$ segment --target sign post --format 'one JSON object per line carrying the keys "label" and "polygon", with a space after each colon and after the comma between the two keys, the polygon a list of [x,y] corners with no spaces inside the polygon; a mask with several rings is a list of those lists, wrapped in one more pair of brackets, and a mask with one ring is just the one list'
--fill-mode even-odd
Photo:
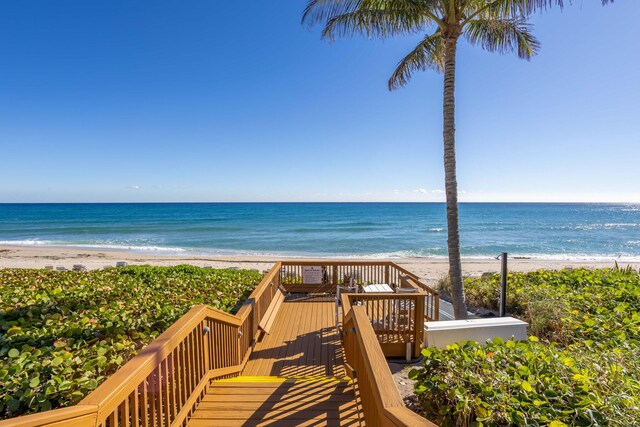
{"label": "sign post", "polygon": [[506,317],[506,303],[507,281],[507,253],[501,253],[501,278],[500,282],[501,286],[500,298],[499,311],[499,317]]}

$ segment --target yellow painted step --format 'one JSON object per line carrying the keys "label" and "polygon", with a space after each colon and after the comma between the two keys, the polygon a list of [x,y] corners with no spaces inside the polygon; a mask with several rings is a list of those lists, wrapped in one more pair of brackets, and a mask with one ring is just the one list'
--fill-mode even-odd
{"label": "yellow painted step", "polygon": [[291,377],[269,376],[239,376],[233,378],[214,380],[211,384],[238,383],[291,383],[289,382],[298,383],[306,382],[321,383],[348,383],[352,380],[348,377],[337,377],[315,376],[297,376]]}

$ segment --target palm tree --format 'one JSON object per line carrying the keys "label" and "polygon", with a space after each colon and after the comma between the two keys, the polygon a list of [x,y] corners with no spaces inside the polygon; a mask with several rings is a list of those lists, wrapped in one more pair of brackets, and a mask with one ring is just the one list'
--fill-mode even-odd
{"label": "palm tree", "polygon": [[[455,93],[456,53],[459,40],[462,36],[471,44],[492,52],[504,53],[515,52],[521,58],[529,60],[539,50],[540,44],[532,34],[528,18],[534,11],[555,5],[563,7],[563,0],[309,0],[301,21],[311,26],[321,22],[324,26],[321,37],[331,40],[339,36],[349,36],[360,34],[370,37],[387,38],[400,35],[428,34],[398,64],[388,83],[390,91],[405,86],[415,72],[429,69],[444,73],[443,118],[444,162],[448,233],[449,274],[455,319],[467,318],[467,314],[461,268],[458,215],[458,195],[456,173],[455,132]],[[603,5],[614,0],[600,0]]]}

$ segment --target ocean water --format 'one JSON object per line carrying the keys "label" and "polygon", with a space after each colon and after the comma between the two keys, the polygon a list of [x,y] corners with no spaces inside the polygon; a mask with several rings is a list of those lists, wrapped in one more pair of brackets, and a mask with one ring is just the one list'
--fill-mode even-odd
{"label": "ocean water", "polygon": [[[386,257],[443,257],[447,255],[445,205],[441,203],[155,203],[151,204],[0,204],[0,244],[69,246],[94,249],[122,249],[134,252],[173,254],[187,254],[312,256],[381,258]],[[640,260],[640,204],[534,204],[468,203],[460,205],[461,250],[464,257],[484,258],[507,252],[513,257],[526,257],[539,259]]]}

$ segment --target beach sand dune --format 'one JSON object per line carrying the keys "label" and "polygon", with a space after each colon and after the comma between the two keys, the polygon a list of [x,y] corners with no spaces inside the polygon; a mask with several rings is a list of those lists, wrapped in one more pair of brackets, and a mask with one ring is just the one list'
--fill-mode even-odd
{"label": "beach sand dune", "polygon": [[[224,256],[144,254],[113,250],[89,250],[85,248],[13,246],[1,245],[0,250],[0,268],[43,268],[50,266],[70,269],[78,263],[89,269],[98,269],[110,266],[115,266],[117,262],[125,262],[131,265],[149,265],[166,266],[187,264],[204,267],[223,268],[231,267],[263,271],[268,269],[280,258],[256,256]],[[613,267],[615,260],[607,261],[536,260],[528,259],[509,259],[509,271],[531,271],[539,269],[555,269],[584,267],[591,268]],[[446,275],[448,268],[447,260],[443,258],[402,258],[390,260],[415,273],[428,283],[433,283]],[[465,275],[479,275],[486,272],[497,272],[500,268],[500,261],[492,259],[474,259],[463,259],[463,271]],[[636,269],[640,267],[640,263],[630,263]],[[621,266],[627,266],[622,261]]]}

